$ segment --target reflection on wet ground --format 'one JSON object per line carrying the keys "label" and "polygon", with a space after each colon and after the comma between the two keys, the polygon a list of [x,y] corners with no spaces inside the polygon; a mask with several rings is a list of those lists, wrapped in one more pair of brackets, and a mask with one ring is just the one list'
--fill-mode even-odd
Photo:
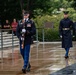
{"label": "reflection on wet ground", "polygon": [[[32,45],[30,55],[30,62],[32,67],[31,68],[31,72],[28,72],[26,75],[47,75],[51,74],[61,69],[66,67],[67,66],[74,64],[76,61],[76,44],[74,41],[73,45],[74,43],[74,47],[70,49],[69,58],[70,59],[66,59],[64,58],[65,50],[61,48],[61,44],[60,43],[56,43],[42,44],[36,44]],[[23,61],[21,56],[19,52],[19,48],[15,48],[12,56],[12,52],[11,48],[10,50],[4,50],[3,53],[3,59],[1,59],[0,60],[0,75],[24,75],[26,74],[23,74],[21,71],[23,65]],[[1,58],[1,50],[0,52],[0,58]],[[12,58],[13,56],[13,60]]]}

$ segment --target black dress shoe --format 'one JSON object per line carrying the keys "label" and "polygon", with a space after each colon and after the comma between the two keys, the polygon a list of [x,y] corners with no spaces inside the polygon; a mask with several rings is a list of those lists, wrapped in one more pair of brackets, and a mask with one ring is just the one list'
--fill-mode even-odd
{"label": "black dress shoe", "polygon": [[26,74],[26,69],[22,69],[22,72]]}
{"label": "black dress shoe", "polygon": [[27,72],[30,72],[31,66],[30,64],[29,64],[26,69]]}
{"label": "black dress shoe", "polygon": [[65,59],[68,59],[69,57],[70,56],[65,56]]}

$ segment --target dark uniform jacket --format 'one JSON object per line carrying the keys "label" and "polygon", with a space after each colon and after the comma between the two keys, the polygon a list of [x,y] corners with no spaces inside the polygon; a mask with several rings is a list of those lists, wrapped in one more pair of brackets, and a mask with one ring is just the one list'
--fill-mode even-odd
{"label": "dark uniform jacket", "polygon": [[74,22],[74,27],[75,37],[76,35],[76,22]]}
{"label": "dark uniform jacket", "polygon": [[[36,34],[36,29],[35,25],[33,21],[29,19],[27,22],[25,20],[25,25],[24,23],[26,31],[25,36],[25,42],[24,40],[25,45],[27,45],[31,44],[32,40],[32,36]],[[21,38],[20,40],[21,36],[21,32],[23,28],[23,25],[21,20],[20,20],[17,26],[16,33],[18,38],[19,38],[21,44]]]}
{"label": "dark uniform jacket", "polygon": [[72,47],[72,38],[71,29],[74,29],[73,22],[68,18],[64,19],[66,18],[62,19],[60,22],[59,29],[60,36],[62,36],[62,48],[68,48]]}

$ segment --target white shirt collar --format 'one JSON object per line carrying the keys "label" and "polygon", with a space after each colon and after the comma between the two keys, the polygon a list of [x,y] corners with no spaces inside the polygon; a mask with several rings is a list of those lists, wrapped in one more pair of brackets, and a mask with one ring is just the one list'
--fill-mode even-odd
{"label": "white shirt collar", "polygon": [[27,22],[29,18],[27,18],[26,20]]}
{"label": "white shirt collar", "polygon": [[25,19],[25,18],[23,19],[27,21],[25,22],[27,22],[29,18]]}

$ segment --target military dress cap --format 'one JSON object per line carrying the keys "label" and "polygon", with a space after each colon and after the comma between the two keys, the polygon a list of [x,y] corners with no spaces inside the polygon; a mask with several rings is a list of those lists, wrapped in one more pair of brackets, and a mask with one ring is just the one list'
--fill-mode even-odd
{"label": "military dress cap", "polygon": [[23,15],[25,15],[29,14],[29,11],[24,11]]}
{"label": "military dress cap", "polygon": [[63,12],[66,16],[69,12],[70,11],[63,11]]}

